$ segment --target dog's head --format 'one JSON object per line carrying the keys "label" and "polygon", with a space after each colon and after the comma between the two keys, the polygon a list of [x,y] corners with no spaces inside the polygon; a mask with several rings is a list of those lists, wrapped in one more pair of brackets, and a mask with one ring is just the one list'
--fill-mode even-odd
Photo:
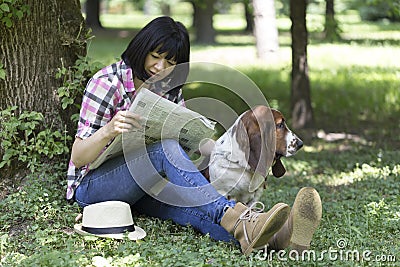
{"label": "dog's head", "polygon": [[[275,109],[271,109],[265,106],[258,106],[244,113],[233,131],[236,133],[237,142],[248,159],[251,170],[260,176],[252,187],[259,187],[261,177],[266,177],[269,166],[272,166],[272,172],[275,177],[280,177],[284,175],[286,170],[280,159],[282,156],[287,157],[294,155],[304,144],[287,126],[282,113]],[[275,144],[272,143],[275,139]]]}
{"label": "dog's head", "polygon": [[271,109],[274,118],[276,130],[276,140],[275,161],[272,167],[273,175],[276,177],[280,177],[285,174],[286,170],[282,163],[280,159],[282,157],[288,157],[294,155],[298,150],[302,148],[303,144],[302,140],[293,133],[288,127],[285,121],[285,119],[281,112],[275,109]]}

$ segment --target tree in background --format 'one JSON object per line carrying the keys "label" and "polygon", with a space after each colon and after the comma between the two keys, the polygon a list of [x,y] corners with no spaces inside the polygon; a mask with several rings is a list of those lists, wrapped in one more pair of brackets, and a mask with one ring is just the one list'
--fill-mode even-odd
{"label": "tree in background", "polygon": [[243,0],[244,9],[244,13],[246,22],[246,28],[243,30],[247,33],[253,33],[254,29],[254,23],[253,12],[253,8],[251,2],[251,0]]}
{"label": "tree in background", "polygon": [[277,27],[275,9],[274,0],[253,0],[254,24],[254,33],[256,40],[257,56],[261,59],[267,60],[269,56],[269,53],[277,51],[279,48],[278,31]]}
{"label": "tree in background", "polygon": [[86,0],[84,4],[85,8],[86,15],[86,19],[85,19],[87,27],[89,27],[95,30],[103,28],[101,23],[100,20],[100,1],[102,0]]}
{"label": "tree in background", "polygon": [[192,25],[195,30],[195,41],[198,43],[211,44],[215,43],[215,38],[216,34],[215,30],[213,26],[213,17],[215,13],[215,9],[214,7],[216,0],[191,0],[193,8],[193,25]]}
{"label": "tree in background", "polygon": [[339,32],[339,28],[337,20],[335,19],[335,15],[334,0],[326,0],[326,8],[325,17],[324,34],[325,40],[330,42],[342,40],[341,39]]}
{"label": "tree in background", "polygon": [[310,83],[308,72],[307,53],[308,33],[306,23],[306,18],[307,0],[290,0],[290,16],[292,23],[291,29],[292,43],[291,47],[292,49],[292,62],[291,85],[291,98],[292,124],[293,128],[298,129],[309,128],[313,126],[313,113],[311,104]]}
{"label": "tree in background", "polygon": [[[215,13],[214,5],[217,0],[189,0],[193,7],[193,14],[187,14],[193,16],[193,21],[192,26],[195,32],[195,42],[207,44],[214,44],[216,33],[213,24],[213,17]],[[86,25],[94,30],[102,28],[100,17],[100,4],[103,0],[85,0],[84,4],[86,15]],[[139,7],[144,9],[146,11],[149,6],[157,5],[160,9],[163,15],[170,15],[170,7],[177,3],[177,0],[155,0],[151,1],[147,0],[130,0],[133,2]]]}

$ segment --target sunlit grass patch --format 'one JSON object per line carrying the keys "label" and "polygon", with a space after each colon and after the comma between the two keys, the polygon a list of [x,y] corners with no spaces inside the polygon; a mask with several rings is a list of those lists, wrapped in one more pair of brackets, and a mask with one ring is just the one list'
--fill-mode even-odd
{"label": "sunlit grass patch", "polygon": [[340,68],[356,66],[390,68],[400,68],[400,64],[395,55],[400,53],[400,47],[396,46],[374,46],[351,44],[316,44],[308,46],[308,61],[311,72],[316,69],[327,69],[328,71]]}

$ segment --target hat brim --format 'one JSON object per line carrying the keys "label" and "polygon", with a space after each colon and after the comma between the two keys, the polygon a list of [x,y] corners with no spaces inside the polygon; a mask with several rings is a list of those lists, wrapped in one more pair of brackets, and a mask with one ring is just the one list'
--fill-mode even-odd
{"label": "hat brim", "polygon": [[75,224],[74,227],[75,232],[82,235],[88,235],[101,237],[119,239],[123,239],[127,238],[131,240],[138,240],[142,239],[146,236],[146,232],[141,228],[137,226],[133,226],[135,227],[135,231],[131,232],[128,232],[128,234],[123,233],[117,234],[93,234],[82,230],[82,224]]}

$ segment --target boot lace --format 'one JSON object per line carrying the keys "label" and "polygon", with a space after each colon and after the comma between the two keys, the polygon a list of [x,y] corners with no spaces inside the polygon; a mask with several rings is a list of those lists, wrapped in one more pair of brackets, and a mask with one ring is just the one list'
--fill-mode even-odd
{"label": "boot lace", "polygon": [[248,243],[250,243],[247,232],[245,221],[246,221],[250,222],[251,220],[255,221],[259,215],[263,212],[265,207],[263,203],[261,202],[254,202],[239,216],[239,220],[236,223],[234,227],[234,231],[236,231],[236,229],[242,221],[243,223],[243,228],[245,239]]}

